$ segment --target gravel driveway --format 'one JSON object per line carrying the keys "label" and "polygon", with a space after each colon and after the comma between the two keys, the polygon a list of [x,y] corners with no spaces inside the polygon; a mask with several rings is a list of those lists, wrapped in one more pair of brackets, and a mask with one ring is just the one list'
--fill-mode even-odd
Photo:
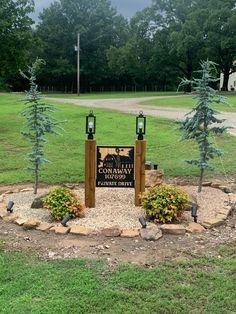
{"label": "gravel driveway", "polygon": [[[111,99],[77,99],[55,98],[46,98],[48,100],[81,106],[88,107],[99,108],[103,108],[123,112],[127,113],[136,114],[141,110],[148,116],[156,116],[164,118],[175,119],[183,119],[184,115],[190,111],[190,109],[163,107],[143,105],[142,106],[142,102],[149,100],[156,99],[175,98],[184,96],[154,96],[152,97],[129,98]],[[233,127],[229,131],[232,135],[236,136],[236,113],[227,112],[223,112],[218,117],[227,120],[223,123],[227,126]]]}

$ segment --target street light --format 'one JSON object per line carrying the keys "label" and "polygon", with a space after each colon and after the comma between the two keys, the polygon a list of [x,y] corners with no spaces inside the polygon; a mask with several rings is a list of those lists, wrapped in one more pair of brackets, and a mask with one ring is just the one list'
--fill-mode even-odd
{"label": "street light", "polygon": [[96,130],[96,117],[93,113],[93,111],[90,111],[89,115],[86,116],[86,134],[88,134],[88,139],[92,139],[94,138],[93,135],[95,134]]}
{"label": "street light", "polygon": [[140,111],[138,116],[136,118],[136,133],[138,136],[138,140],[143,140],[143,135],[145,135],[146,131],[146,117],[144,116],[142,111]]}

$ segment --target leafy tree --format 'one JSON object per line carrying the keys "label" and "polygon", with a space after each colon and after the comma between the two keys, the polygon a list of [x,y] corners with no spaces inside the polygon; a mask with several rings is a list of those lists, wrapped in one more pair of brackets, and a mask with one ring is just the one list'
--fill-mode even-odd
{"label": "leafy tree", "polygon": [[110,1],[106,0],[59,0],[52,3],[50,7],[44,10],[40,16],[40,22],[37,29],[37,33],[42,43],[42,53],[40,56],[47,61],[47,67],[43,72],[43,76],[50,82],[53,80],[56,85],[65,84],[70,91],[76,88],[76,75],[77,71],[76,58],[76,54],[74,48],[77,42],[77,34],[80,33],[81,82],[85,87],[96,84],[104,84],[109,81],[111,77],[107,62],[106,51],[111,45],[116,46],[123,45],[127,37],[127,21],[111,7]]}
{"label": "leafy tree", "polygon": [[210,0],[202,2],[201,10],[207,17],[204,24],[204,36],[206,44],[206,49],[208,57],[215,61],[219,66],[220,71],[223,73],[224,80],[222,89],[228,92],[228,87],[229,75],[235,71],[236,71],[236,66],[233,64],[236,59],[236,4],[235,0]]}
{"label": "leafy tree", "polygon": [[225,103],[224,99],[220,96],[217,96],[216,91],[209,86],[217,80],[214,75],[215,67],[215,63],[207,60],[207,61],[201,63],[201,70],[199,72],[201,76],[200,78],[193,78],[193,80],[183,79],[180,86],[183,86],[191,84],[193,86],[193,90],[195,94],[196,104],[192,111],[187,116],[179,129],[183,131],[183,135],[182,139],[187,140],[195,140],[198,146],[200,156],[198,160],[189,160],[188,163],[199,167],[200,171],[200,175],[198,188],[198,192],[201,192],[204,172],[207,169],[213,170],[213,167],[209,165],[209,161],[216,156],[220,156],[223,152],[214,147],[210,137],[213,134],[222,134],[227,128],[223,126],[219,126],[224,120],[216,118],[217,111],[210,106],[214,103]]}
{"label": "leafy tree", "polygon": [[44,144],[47,140],[43,136],[48,133],[52,133],[57,134],[54,128],[58,127],[59,122],[55,119],[51,117],[50,113],[54,112],[55,108],[51,105],[42,103],[41,100],[42,97],[40,92],[38,91],[38,87],[36,83],[36,76],[37,72],[42,64],[44,64],[44,60],[38,59],[28,68],[27,74],[21,72],[22,76],[29,81],[30,88],[26,95],[25,101],[27,106],[22,112],[22,116],[26,119],[25,127],[29,130],[22,132],[22,135],[29,140],[32,145],[32,151],[28,155],[28,160],[33,165],[27,169],[34,173],[34,194],[37,194],[39,179],[40,166],[45,164],[47,161],[44,157]]}
{"label": "leafy tree", "polygon": [[15,78],[18,77],[19,72],[19,68],[24,66],[26,64],[31,41],[31,26],[33,22],[29,15],[33,11],[34,7],[34,0],[0,0],[0,69],[0,82],[7,84],[15,84]]}

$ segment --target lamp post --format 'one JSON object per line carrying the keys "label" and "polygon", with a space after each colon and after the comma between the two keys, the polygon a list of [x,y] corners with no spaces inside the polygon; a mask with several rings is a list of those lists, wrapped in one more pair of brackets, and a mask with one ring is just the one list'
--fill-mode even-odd
{"label": "lamp post", "polygon": [[95,207],[95,194],[96,172],[96,142],[94,139],[94,135],[96,132],[96,117],[93,112],[94,111],[90,111],[90,112],[86,117],[86,133],[88,136],[86,141],[85,142],[85,206],[89,208],[91,208]]}
{"label": "lamp post", "polygon": [[144,136],[146,133],[146,118],[142,111],[140,111],[138,116],[136,116],[136,131],[137,139],[135,145],[135,205],[140,207],[141,203],[141,196],[144,191],[145,193],[145,170],[146,148],[146,141],[144,140]]}

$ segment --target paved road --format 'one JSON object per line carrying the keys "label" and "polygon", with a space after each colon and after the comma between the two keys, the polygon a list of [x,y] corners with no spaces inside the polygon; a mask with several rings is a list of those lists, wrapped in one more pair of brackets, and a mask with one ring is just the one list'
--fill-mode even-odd
{"label": "paved road", "polygon": [[[111,99],[77,99],[55,98],[48,98],[48,100],[81,106],[97,108],[103,108],[133,114],[137,114],[142,111],[148,116],[154,116],[172,119],[179,120],[183,119],[185,114],[189,112],[189,109],[178,108],[162,107],[154,106],[142,105],[142,102],[153,99],[162,99],[169,98],[184,97],[182,96],[154,96],[152,97],[129,98]],[[224,112],[218,116],[226,120],[224,124],[233,128],[228,130],[231,134],[236,136],[236,113],[229,113]]]}

